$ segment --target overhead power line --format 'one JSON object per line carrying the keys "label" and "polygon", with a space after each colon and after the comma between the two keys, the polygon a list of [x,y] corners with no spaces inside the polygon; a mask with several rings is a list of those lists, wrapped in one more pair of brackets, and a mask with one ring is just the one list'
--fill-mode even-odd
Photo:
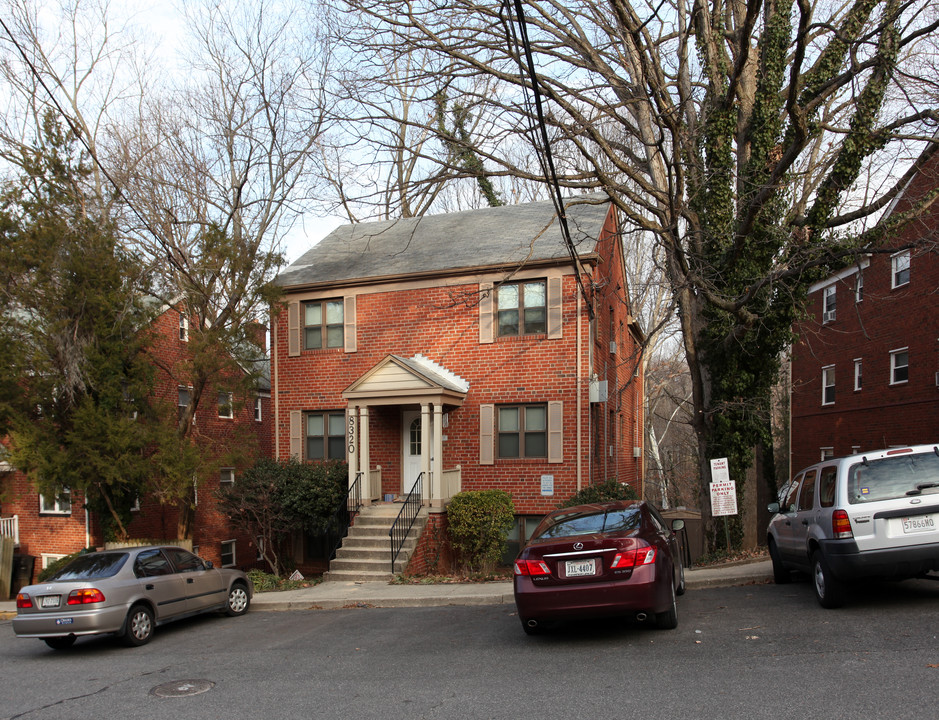
{"label": "overhead power line", "polygon": [[[531,140],[543,173],[549,184],[551,198],[556,211],[562,236],[574,267],[575,277],[588,312],[588,317],[592,320],[594,316],[592,304],[583,282],[581,262],[571,236],[562,193],[555,167],[546,125],[541,92],[536,70],[525,18],[522,0],[503,0],[500,13],[510,47],[515,49],[514,55],[517,59],[522,80],[521,86],[525,99],[527,118],[532,119]],[[524,80],[526,72],[530,80],[531,93],[534,99],[534,114],[528,95],[528,87]],[[512,9],[513,3],[518,29],[517,35],[512,20]]]}

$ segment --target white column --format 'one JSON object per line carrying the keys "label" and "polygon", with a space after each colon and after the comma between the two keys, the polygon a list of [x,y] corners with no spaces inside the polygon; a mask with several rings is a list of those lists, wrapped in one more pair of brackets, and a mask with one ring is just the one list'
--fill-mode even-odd
{"label": "white column", "polygon": [[430,473],[431,469],[430,464],[431,451],[430,446],[430,409],[428,404],[425,403],[421,405],[421,471],[423,474],[422,493],[422,497],[426,499],[430,496],[430,486],[431,480]]}
{"label": "white column", "polygon": [[346,421],[347,423],[347,451],[348,473],[348,487],[351,488],[355,480],[358,470],[357,460],[359,449],[359,441],[357,429],[357,407],[351,404],[348,409]]}
{"label": "white column", "polygon": [[444,466],[443,463],[442,440],[443,433],[442,410],[442,405],[438,402],[434,406],[433,437],[433,485],[431,497],[431,506],[442,506],[443,500],[442,479]]}
{"label": "white column", "polygon": [[370,484],[370,466],[369,443],[369,413],[367,405],[359,408],[359,446],[360,468],[363,472],[363,500],[369,501],[376,495],[380,498],[380,488],[372,488]]}

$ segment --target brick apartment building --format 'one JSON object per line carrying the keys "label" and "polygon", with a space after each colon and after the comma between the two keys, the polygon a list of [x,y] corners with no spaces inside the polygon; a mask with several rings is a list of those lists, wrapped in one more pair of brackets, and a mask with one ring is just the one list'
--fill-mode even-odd
{"label": "brick apartment building", "polygon": [[275,457],[346,459],[352,480],[361,473],[366,501],[405,495],[423,473],[422,498],[439,529],[441,510],[457,491],[497,488],[510,492],[519,518],[512,535],[525,537],[544,513],[589,484],[611,479],[631,484],[641,496],[643,380],[639,363],[641,333],[628,308],[623,251],[614,208],[594,195],[569,202],[567,216],[577,260],[566,247],[552,203],[537,203],[340,227],[278,276],[287,308],[272,320],[272,384]]}
{"label": "brick apartment building", "polygon": [[[825,458],[880,448],[939,442],[939,256],[936,251],[939,238],[939,210],[934,209],[891,239],[892,252],[863,255],[858,261],[809,289],[808,319],[796,328],[800,340],[793,347],[792,370],[791,421],[792,472]],[[934,157],[907,187],[887,214],[904,212],[936,189],[939,179],[939,158]]]}
{"label": "brick apartment building", "polygon": [[[32,579],[51,561],[86,547],[103,545],[104,539],[100,525],[93,513],[85,509],[82,496],[76,492],[57,498],[42,498],[28,477],[8,466],[0,466],[0,517],[18,539],[17,554],[34,558]],[[271,456],[270,388],[267,362],[263,360],[264,370],[256,391],[245,397],[220,393],[213,387],[206,393],[197,412],[195,432],[204,443],[217,443],[236,435],[254,446],[253,457]],[[253,538],[233,533],[225,519],[216,511],[212,498],[222,482],[233,482],[240,467],[221,467],[217,477],[208,478],[198,489],[192,544],[197,553],[219,565],[249,567],[257,565],[257,552]],[[149,327],[151,339],[149,350],[157,369],[154,393],[154,401],[182,405],[189,400],[184,368],[189,358],[189,319],[174,307],[162,306]],[[162,506],[151,498],[142,497],[128,528],[131,538],[175,540],[177,512],[173,506]],[[265,351],[259,347],[259,363]]]}

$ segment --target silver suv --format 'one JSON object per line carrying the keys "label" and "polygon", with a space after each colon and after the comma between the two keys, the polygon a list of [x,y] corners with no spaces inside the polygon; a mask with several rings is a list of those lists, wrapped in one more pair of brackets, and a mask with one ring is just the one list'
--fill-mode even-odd
{"label": "silver suv", "polygon": [[857,579],[873,577],[906,578],[919,576],[939,568],[939,446],[922,445],[883,450],[823,461],[802,471],[779,490],[779,501],[767,506],[773,516],[768,526],[767,539],[776,584],[789,583],[792,570],[806,571],[811,575],[818,603],[827,608],[838,607],[844,603],[846,583]]}

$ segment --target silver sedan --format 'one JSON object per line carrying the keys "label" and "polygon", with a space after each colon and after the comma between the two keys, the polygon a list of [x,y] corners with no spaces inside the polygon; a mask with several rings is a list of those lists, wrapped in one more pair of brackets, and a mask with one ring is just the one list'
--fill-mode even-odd
{"label": "silver sedan", "polygon": [[42,583],[25,587],[17,595],[17,614],[13,621],[13,630],[18,637],[39,638],[55,649],[66,649],[81,635],[115,634],[130,646],[143,645],[151,639],[155,627],[167,622],[205,612],[223,611],[230,616],[242,615],[247,611],[253,594],[253,584],[243,571],[217,567],[182,548],[169,546],[147,546],[95,552],[79,556]]}

